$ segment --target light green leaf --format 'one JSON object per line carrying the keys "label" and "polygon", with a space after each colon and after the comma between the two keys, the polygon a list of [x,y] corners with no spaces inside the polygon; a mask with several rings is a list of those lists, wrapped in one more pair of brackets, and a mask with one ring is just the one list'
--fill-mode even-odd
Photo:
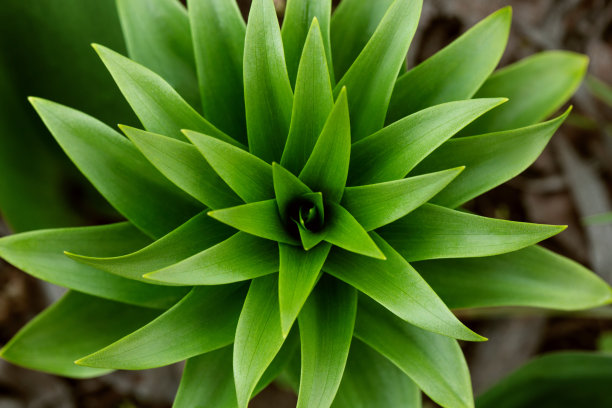
{"label": "light green leaf", "polygon": [[252,282],[244,306],[241,313],[236,331],[233,359],[233,367],[239,408],[246,408],[249,400],[258,382],[279,351],[285,339],[282,333],[280,319],[278,295],[278,278],[275,274],[252,280]]}
{"label": "light green leaf", "polygon": [[586,72],[588,61],[586,56],[565,51],[550,51],[537,54],[495,72],[474,96],[478,98],[495,97],[506,97],[511,100],[502,107],[484,116],[465,129],[462,135],[472,135],[517,128],[534,124],[548,117],[561,107],[571,96],[579,86]]}
{"label": "light green leaf", "polygon": [[599,79],[592,75],[587,75],[585,83],[587,86],[588,90],[600,100],[612,108],[612,87]]}
{"label": "light green leaf", "polygon": [[148,0],[117,0],[116,2],[122,29],[126,42],[130,58],[154,71],[167,81],[175,89],[193,106],[199,102],[195,65],[189,22],[185,8],[175,0],[163,0],[153,3]]}
{"label": "light green leaf", "polygon": [[443,103],[471,98],[494,70],[502,56],[507,43],[512,17],[512,11],[511,7],[505,7],[491,15],[477,24],[449,45],[419,65],[400,77],[395,86],[387,115],[387,123],[391,123],[413,113],[426,108]]}
{"label": "light green leaf", "polygon": [[[330,74],[326,77],[333,82],[333,72],[331,60],[330,29],[330,21],[332,6],[332,0],[287,0],[281,32],[288,73],[292,86],[296,84],[296,76],[298,76],[300,62],[303,57],[302,51],[308,47],[304,45],[309,43],[308,37],[312,34],[314,26],[318,32],[316,35],[320,38],[320,44],[324,59],[324,65],[322,65]],[[313,77],[314,81],[319,78]]]}
{"label": "light green leaf", "polygon": [[[224,286],[195,287],[187,296],[173,307],[145,326],[110,345],[77,361],[79,365],[90,367],[138,370],[164,366],[223,347],[232,343],[241,307],[240,299],[245,295],[244,285],[228,285]],[[173,341],[168,341],[170,335]]]}
{"label": "light green leaf", "polygon": [[442,104],[420,111],[405,118],[352,145],[349,185],[353,186],[391,181],[403,178],[419,163],[443,143],[471,122],[486,112],[506,101],[498,98],[461,101]]}
{"label": "light green leaf", "polygon": [[151,244],[135,252],[114,257],[94,257],[86,253],[81,254],[65,253],[71,258],[81,263],[92,266],[97,269],[130,279],[153,283],[151,280],[143,278],[143,274],[155,271],[177,263],[198,253],[230,237],[234,230],[212,219],[205,213],[201,213],[175,230]]}
{"label": "light green leaf", "polygon": [[351,145],[351,131],[346,90],[342,90],[332,111],[329,116],[309,158],[301,172],[299,178],[314,191],[322,193],[326,201],[339,202],[345,187],[349,168]]}
{"label": "light green leaf", "polygon": [[273,181],[277,204],[282,219],[286,222],[288,221],[287,216],[289,208],[294,201],[295,200],[308,194],[312,194],[312,190],[301,181],[297,177],[280,165],[273,163]]}
{"label": "light green leaf", "polygon": [[324,234],[324,240],[348,251],[366,256],[384,260],[385,256],[365,230],[351,214],[345,209],[339,205],[328,202],[328,215],[326,224],[322,234]]}
{"label": "light green leaf", "polygon": [[252,153],[269,163],[273,161],[280,161],[290,127],[293,94],[287,71],[280,30],[273,1],[269,0],[255,0],[252,4],[248,20],[245,43],[244,64],[244,89],[249,147]]}
{"label": "light green leaf", "polygon": [[189,0],[187,4],[192,33],[199,84],[199,88],[205,117],[221,129],[241,142],[247,144],[243,81],[243,62],[246,27],[238,6],[234,0]]}
{"label": "light green leaf", "polygon": [[298,226],[298,230],[302,244],[303,249],[307,251],[312,249],[325,239],[326,235],[326,230],[319,231],[315,232],[309,230],[305,228],[300,224],[296,222],[297,226]]}
{"label": "light green leaf", "polygon": [[473,341],[481,341],[485,339],[466,327],[457,319],[420,275],[388,244],[375,233],[370,233],[388,259],[380,260],[354,254],[334,248],[328,257],[323,270],[344,281],[374,299],[402,319],[423,329],[459,339]]}
{"label": "light green leaf", "polygon": [[352,0],[343,0],[337,7],[331,19],[331,41],[335,78],[339,80],[345,74],[362,51],[378,27],[380,22],[394,0],[378,0],[374,1]]}
{"label": "light green leaf", "polygon": [[190,197],[185,194],[164,178],[142,155],[128,140],[101,122],[83,113],[47,100],[36,98],[29,99],[57,141],[69,157],[103,196],[123,215],[144,231],[155,237],[164,235],[197,213],[199,205]]}
{"label": "light green leaf", "polygon": [[252,279],[279,271],[279,261],[277,243],[244,233],[239,232],[230,238],[204,251],[171,266],[145,275],[146,279],[161,282],[185,285],[220,285]]}
{"label": "light green leaf", "polygon": [[416,30],[422,6],[422,0],[395,0],[386,13],[372,37],[352,66],[336,86],[334,92],[337,96],[343,87],[348,88],[352,135],[353,141],[357,141],[379,130],[383,127],[389,103],[398,73],[405,62],[406,55],[413,36]]}
{"label": "light green leaf", "polygon": [[[310,155],[333,107],[334,101],[327,65],[324,43],[318,22],[314,19],[304,46],[297,75],[291,122],[289,133],[280,164],[295,174],[299,174]],[[296,1],[300,3],[299,7],[308,7],[307,2],[302,0],[295,0],[289,3],[288,7],[298,7]],[[323,3],[330,3],[330,0],[317,0],[313,3],[319,6]],[[290,29],[293,37],[295,29],[287,28],[288,32]],[[287,19],[285,20],[284,30],[288,25]]]}
{"label": "light green leaf", "polygon": [[517,222],[483,217],[430,204],[426,204],[399,220],[380,229],[380,235],[408,261],[414,261],[443,258],[464,258],[496,255],[514,251],[524,248],[546,239],[563,231],[567,227]]}
{"label": "light green leaf", "polygon": [[180,140],[185,140],[180,129],[188,129],[205,133],[230,143],[240,144],[216,128],[200,115],[161,77],[147,68],[103,46],[95,44],[94,48],[113,77],[119,88],[145,128],[149,131],[165,135]]}
{"label": "light green leaf", "polygon": [[330,250],[331,246],[330,244],[321,245],[308,251],[299,247],[283,244],[279,244],[280,261],[279,278],[279,300],[281,323],[283,335],[287,335],[299,313],[315,285],[320,275],[321,269]]}
{"label": "light green leaf", "polygon": [[596,307],[612,302],[612,291],[606,283],[589,270],[575,262],[538,246],[534,246],[502,255],[487,257],[416,262],[413,265],[447,304],[450,308],[466,308],[508,306],[520,306],[537,307],[561,310],[578,310]]}
{"label": "light green leaf", "polygon": [[612,378],[612,356],[601,354],[581,352],[567,352],[550,354],[537,358],[514,372],[495,385],[477,399],[477,408],[515,408],[532,407],[547,408],[570,407],[607,407],[612,405],[612,395],[609,391]]}
{"label": "light green leaf", "polygon": [[612,224],[612,212],[607,212],[609,213],[594,214],[596,215],[589,216],[582,219],[584,225],[591,226],[599,225]]}
{"label": "light green leaf", "polygon": [[88,378],[106,374],[112,370],[82,367],[73,364],[75,360],[85,354],[90,353],[132,332],[156,317],[160,312],[152,310],[110,301],[76,292],[70,290],[64,297],[37,316],[18,332],[0,352],[2,358],[12,363],[31,369],[73,378]]}
{"label": "light green leaf", "polygon": [[342,381],[332,408],[357,408],[390,407],[421,408],[421,394],[419,388],[406,375],[390,362],[371,348],[355,338],[352,342],[348,360]]}
{"label": "light green leaf", "polygon": [[185,131],[185,134],[198,149],[212,167],[237,195],[246,202],[260,201],[274,198],[274,190],[271,166],[255,156],[243,150],[229,144],[208,136],[194,132]]}
{"label": "light green leaf", "polygon": [[300,388],[298,395],[297,408],[326,408],[330,406],[340,385],[348,356],[354,327],[357,308],[357,292],[347,285],[329,276],[324,276],[308,299],[299,317],[302,356]]}
{"label": "light green leaf", "polygon": [[214,209],[237,205],[241,203],[240,199],[227,185],[212,168],[193,145],[168,137],[125,126],[120,126],[122,130],[147,159],[167,178],[190,195],[209,207]]}
{"label": "light green leaf", "polygon": [[453,339],[423,330],[403,321],[367,297],[361,296],[355,326],[355,336],[385,356],[412,379],[429,397],[442,406],[447,407],[459,407],[470,408],[474,406],[469,370],[461,349],[457,341]]}
{"label": "light green leaf", "polygon": [[217,220],[247,233],[267,239],[293,245],[297,245],[299,242],[288,233],[285,225],[281,220],[276,200],[270,200],[251,203],[226,209],[213,211],[209,212],[209,216]]}
{"label": "light green leaf", "polygon": [[447,207],[454,208],[511,179],[529,167],[543,151],[553,134],[569,115],[569,109],[565,114],[553,120],[523,128],[477,136],[451,139],[437,149],[420,163],[410,174],[414,175],[428,173],[453,166],[464,165],[466,170],[430,202]]}
{"label": "light green leaf", "polygon": [[458,168],[377,184],[345,188],[342,204],[363,227],[367,231],[373,230],[390,223],[404,216],[425,203],[441,191],[463,171],[465,167]]}
{"label": "light green leaf", "polygon": [[12,235],[0,239],[0,256],[18,268],[37,278],[71,289],[98,297],[140,306],[165,309],[171,306],[188,292],[185,288],[174,288],[150,285],[113,275],[75,261],[64,255],[64,250],[76,253],[85,253],[100,257],[115,256],[137,250],[150,243],[150,240],[134,227],[127,223],[122,223],[103,226],[42,230]]}

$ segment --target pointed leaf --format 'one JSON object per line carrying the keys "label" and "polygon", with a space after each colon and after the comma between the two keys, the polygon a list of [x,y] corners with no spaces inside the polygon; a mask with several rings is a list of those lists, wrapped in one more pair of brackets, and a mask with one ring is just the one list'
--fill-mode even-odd
{"label": "pointed leaf", "polygon": [[459,339],[480,342],[483,338],[465,327],[450,311],[438,296],[412,267],[390,246],[375,233],[371,233],[372,237],[386,255],[387,260],[379,260],[354,254],[334,248],[331,252],[322,270],[346,282],[377,301],[399,317],[416,326],[432,332]]}
{"label": "pointed leaf", "polygon": [[205,133],[230,143],[239,144],[237,142],[216,128],[194,110],[162,77],[145,67],[101,45],[93,45],[96,51],[111,74],[126,99],[142,123],[146,130],[175,138],[179,140],[185,140],[180,129],[188,129]]}
{"label": "pointed leaf", "polygon": [[198,211],[198,204],[169,182],[156,170],[128,140],[101,122],[83,113],[47,100],[36,98],[29,99],[56,140],[79,169],[105,198],[122,214],[145,232],[157,237],[165,234],[184,222]]}
{"label": "pointed leaf", "polygon": [[277,244],[271,241],[259,238],[245,233],[239,232],[228,239],[200,253],[168,267],[145,275],[146,279],[154,281],[185,285],[218,285],[244,281],[277,272],[279,268],[279,264]]}
{"label": "pointed leaf", "polygon": [[285,336],[288,334],[294,322],[316,283],[320,275],[321,269],[330,250],[331,246],[330,244],[321,245],[311,250],[307,251],[299,247],[283,244],[279,244],[280,261],[279,280],[279,300],[282,331]]}
{"label": "pointed leaf", "polygon": [[281,328],[278,297],[278,279],[276,275],[253,279],[238,323],[234,346],[233,367],[239,408],[246,408],[249,400],[258,382],[281,348],[284,339]]}
{"label": "pointed leaf", "polygon": [[400,370],[385,358],[356,338],[352,342],[349,356],[342,381],[332,408],[361,408],[384,407],[398,407],[421,408],[421,394],[419,388]]}
{"label": "pointed leaf", "polygon": [[538,246],[533,246],[515,252],[489,257],[415,262],[414,266],[441,297],[452,308],[465,308],[507,306],[523,306],[562,310],[578,310],[596,307],[612,302],[612,291],[606,283],[589,270],[575,262]]}
{"label": "pointed leaf", "polygon": [[563,231],[567,227],[517,222],[483,217],[430,204],[426,204],[399,220],[380,229],[380,235],[408,261],[413,261],[442,258],[460,258],[490,256],[515,251],[539,242]]}
{"label": "pointed leaf", "polygon": [[330,21],[332,5],[332,0],[288,0],[286,5],[281,33],[284,47],[284,51],[289,77],[292,85],[295,85],[297,76],[299,71],[300,58],[303,57],[302,51],[306,48],[309,41],[307,38],[314,27],[313,20],[317,21],[316,25],[319,32],[317,35],[322,35],[321,40],[322,51],[326,62],[324,66],[329,74],[327,77],[333,82],[333,71],[331,61],[330,28]]}
{"label": "pointed leaf", "polygon": [[449,45],[419,65],[400,77],[395,86],[387,115],[387,123],[391,123],[420,110],[443,103],[467,99],[471,98],[481,86],[497,66],[507,44],[512,16],[512,11],[510,7],[506,7],[492,14],[477,24]]}
{"label": "pointed leaf", "polygon": [[298,226],[298,230],[302,244],[303,250],[309,251],[312,249],[324,240],[328,232],[325,229],[321,231],[313,232],[305,228],[300,224],[296,222],[297,226]]}
{"label": "pointed leaf", "polygon": [[64,255],[64,250],[76,253],[85,253],[100,257],[115,256],[137,250],[150,243],[150,240],[134,227],[127,223],[121,223],[103,226],[42,230],[12,235],[0,239],[0,256],[8,262],[31,275],[54,284],[98,297],[140,306],[165,309],[171,306],[185,295],[186,288],[174,288],[150,285],[113,275],[75,261]]}
{"label": "pointed leaf", "polygon": [[417,27],[422,5],[422,0],[396,0],[389,8],[369,42],[351,67],[335,88],[335,95],[338,95],[343,87],[348,88],[352,135],[352,140],[357,141],[379,130],[383,127],[391,95],[399,72],[404,63],[409,46]]}
{"label": "pointed leaf", "polygon": [[530,166],[542,152],[555,132],[569,114],[569,110],[563,115],[550,121],[528,127],[476,136],[451,139],[437,149],[420,163],[411,173],[415,175],[441,170],[450,166],[464,165],[467,169],[445,189],[430,202],[447,207],[455,208],[489,190],[515,177]]}
{"label": "pointed leaf", "polygon": [[185,134],[198,149],[212,167],[237,195],[246,202],[266,200],[274,197],[274,192],[271,166],[255,156],[241,149],[211,137],[191,131],[185,131]]}
{"label": "pointed leaf", "polygon": [[244,63],[244,74],[246,114],[249,146],[250,152],[267,162],[280,161],[290,127],[293,94],[287,71],[280,30],[273,1],[269,0],[255,0],[252,4],[248,20],[245,43]]}
{"label": "pointed leaf", "polygon": [[346,184],[349,166],[351,145],[351,132],[346,91],[342,91],[318,139],[310,157],[298,177],[313,191],[323,193],[326,201],[339,202]]}
{"label": "pointed leaf", "polygon": [[[240,299],[245,295],[245,285],[228,285],[224,286],[195,287],[187,296],[173,307],[145,326],[110,345],[77,361],[77,364],[90,367],[138,370],[164,366],[223,347],[232,343],[241,305]],[[168,341],[169,334],[174,340]]]}
{"label": "pointed leaf", "polygon": [[472,408],[474,404],[469,370],[461,349],[457,341],[453,339],[423,330],[403,321],[367,297],[361,296],[359,302],[359,306],[355,328],[355,336],[385,356],[412,379],[429,397],[442,406]]}
{"label": "pointed leaf", "polygon": [[280,165],[273,163],[273,180],[276,199],[280,214],[283,221],[288,222],[287,215],[290,206],[294,200],[308,194],[312,194],[312,190],[301,181],[297,177]]}
{"label": "pointed leaf", "polygon": [[121,125],[122,130],[147,159],[167,178],[190,195],[209,207],[214,209],[237,205],[241,203],[240,199],[227,185],[212,168],[195,147],[191,144],[160,135]]}
{"label": "pointed leaf", "polygon": [[60,300],[33,319],[12,338],[0,352],[2,358],[12,363],[31,369],[73,378],[90,378],[108,373],[110,370],[104,369],[81,367],[74,364],[75,360],[85,354],[90,353],[124,336],[146,324],[158,315],[158,311],[123,304],[83,294],[70,290]]}
{"label": "pointed leaf", "polygon": [[126,42],[130,58],[154,71],[162,77],[188,101],[193,106],[199,102],[195,65],[189,22],[185,8],[178,2],[174,0],[163,0],[152,3],[148,0],[118,0],[116,2],[122,29]]}
{"label": "pointed leaf", "polygon": [[453,169],[384,183],[355,187],[349,187],[345,189],[342,204],[363,227],[367,231],[373,230],[390,223],[404,216],[417,208],[429,200],[441,191],[463,171],[465,167],[460,167]]}
{"label": "pointed leaf", "polygon": [[336,204],[329,204],[329,208],[327,222],[323,232],[324,236],[324,240],[344,249],[362,255],[379,259],[385,259],[385,256],[365,230],[346,209]]}
{"label": "pointed leaf", "polygon": [[193,39],[193,48],[195,52],[195,56],[204,116],[222,130],[242,143],[246,144],[246,126],[243,83],[243,61],[246,26],[235,0],[189,0],[187,4]]}
{"label": "pointed leaf", "polygon": [[357,292],[347,285],[329,276],[324,276],[307,301],[302,312],[299,317],[299,324],[301,340],[302,366],[297,408],[325,408],[331,405],[340,385],[348,356],[354,327],[357,308]]}
{"label": "pointed leaf", "polygon": [[502,107],[480,118],[462,132],[463,135],[472,135],[518,128],[534,124],[550,116],[568,100],[580,84],[586,72],[588,61],[586,56],[565,51],[547,51],[530,57],[495,72],[484,84],[475,96],[479,98],[494,97],[506,97],[511,100]]}
{"label": "pointed leaf", "polygon": [[217,220],[247,233],[267,239],[293,245],[297,245],[299,242],[288,233],[285,226],[280,217],[276,200],[268,200],[243,205],[222,210],[210,211],[208,215]]}
{"label": "pointed leaf", "polygon": [[[330,79],[328,74],[327,61],[323,40],[318,22],[314,19],[304,45],[297,77],[291,122],[288,138],[282,155],[281,164],[291,172],[299,174],[310,155],[332,109],[334,102]],[[316,0],[312,8],[303,0],[293,0],[287,7],[306,7],[309,11],[316,10],[323,3],[331,4],[329,0]],[[283,29],[290,27],[286,17]],[[287,33],[290,29],[292,33],[298,28],[287,28]]]}
{"label": "pointed leaf", "polygon": [[205,213],[200,213],[180,227],[151,244],[130,254],[113,257],[94,257],[85,253],[79,254],[65,253],[71,258],[81,263],[92,266],[97,269],[130,279],[153,283],[150,279],[142,278],[143,274],[155,271],[177,263],[207,249],[232,235],[233,229],[212,219]]}
{"label": "pointed leaf", "polygon": [[479,116],[504,102],[504,99],[479,99],[446,103],[420,111],[401,120],[352,145],[351,162],[351,170],[349,176],[349,185],[353,186],[397,180],[405,177],[414,167],[443,143]]}

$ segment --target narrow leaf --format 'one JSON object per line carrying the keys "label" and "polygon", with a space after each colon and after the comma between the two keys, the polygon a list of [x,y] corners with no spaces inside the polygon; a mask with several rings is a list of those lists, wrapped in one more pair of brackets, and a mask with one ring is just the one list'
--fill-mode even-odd
{"label": "narrow leaf", "polygon": [[290,127],[293,94],[287,71],[280,30],[273,1],[269,0],[255,0],[252,4],[248,20],[245,43],[244,64],[244,88],[249,148],[252,153],[269,163],[273,161],[280,161]]}
{"label": "narrow leaf", "polygon": [[[90,367],[138,370],[164,366],[223,347],[232,343],[241,305],[240,298],[244,296],[245,290],[243,285],[195,287],[187,296],[173,307],[145,326],[110,345],[77,361],[77,364]],[[172,336],[173,341],[168,341],[168,336]]]}
{"label": "narrow leaf", "polygon": [[403,178],[419,163],[443,143],[475,119],[506,101],[498,98],[461,101],[442,104],[420,111],[405,118],[352,145],[349,185],[353,186],[397,180]]}
{"label": "narrow leaf", "polygon": [[379,130],[383,127],[391,95],[400,69],[404,63],[409,46],[417,27],[422,5],[422,0],[395,0],[389,8],[369,42],[354,63],[335,88],[335,95],[338,95],[343,87],[348,88],[352,133],[353,141],[357,141]]}
{"label": "narrow leaf", "polygon": [[152,3],[147,0],[117,0],[117,9],[130,58],[154,71],[162,77],[188,101],[193,106],[199,102],[195,65],[189,22],[185,8],[178,2],[174,0],[163,0]]}
{"label": "narrow leaf", "polygon": [[446,303],[452,308],[466,308],[508,306],[523,306],[562,310],[578,310],[592,308],[612,302],[612,291],[606,283],[586,268],[569,259],[537,246],[533,246],[515,252],[489,257],[415,262],[414,266]]}
{"label": "narrow leaf", "polygon": [[326,226],[324,230],[324,240],[337,246],[349,251],[366,256],[384,260],[385,256],[365,230],[346,209],[336,204],[329,204],[329,208]]}
{"label": "narrow leaf", "polygon": [[185,285],[220,285],[252,279],[279,271],[279,265],[277,244],[273,242],[240,232],[228,239],[200,253],[168,267],[145,275],[146,280]]}
{"label": "narrow leaf", "polygon": [[120,126],[122,130],[147,159],[167,178],[183,190],[207,206],[214,209],[237,205],[241,203],[240,199],[227,185],[212,168],[195,147],[191,144],[160,135],[125,126]]}
{"label": "narrow leaf", "polygon": [[73,364],[77,358],[94,351],[132,332],[156,317],[159,312],[152,310],[110,301],[69,290],[60,300],[33,319],[12,338],[0,352],[0,356],[11,363],[31,369],[72,378],[88,378],[102,375],[111,371],[107,369],[81,367]]}
{"label": "narrow leaf", "polygon": [[102,298],[139,306],[166,309],[184,296],[187,290],[183,288],[174,288],[150,285],[113,275],[75,261],[64,255],[64,251],[89,254],[102,257],[115,256],[137,250],[150,243],[150,240],[134,227],[127,223],[122,223],[103,226],[42,230],[12,235],[0,239],[0,256],[11,264],[35,277],[57,285]]}
{"label": "narrow leaf", "polygon": [[512,17],[512,11],[510,7],[506,7],[492,14],[477,24],[449,45],[419,65],[400,77],[395,86],[387,115],[387,123],[391,123],[420,110],[439,104],[471,98],[494,70],[502,56],[507,43]]}
{"label": "narrow leaf", "polygon": [[425,203],[441,191],[463,171],[465,167],[460,167],[453,169],[384,183],[355,187],[349,187],[345,189],[342,205],[367,231],[373,230],[390,223],[404,216]]}
{"label": "narrow leaf", "polygon": [[467,408],[474,406],[469,370],[461,349],[457,341],[453,339],[423,330],[403,321],[367,297],[360,297],[355,332],[356,337],[363,341],[386,357],[411,378],[429,397],[442,406]]}
{"label": "narrow leaf", "polygon": [[465,129],[462,135],[472,135],[518,128],[534,124],[550,116],[566,102],[579,86],[586,72],[588,61],[586,56],[565,51],[547,51],[530,57],[495,72],[484,84],[475,96],[479,98],[494,97],[506,97],[511,100],[502,107],[484,116]]}
{"label": "narrow leaf", "polygon": [[342,90],[333,109],[330,114],[311,154],[300,174],[299,178],[314,191],[323,193],[325,201],[339,202],[346,184],[349,168],[351,145],[351,133],[346,90]]}
{"label": "narrow leaf", "polygon": [[279,299],[281,322],[283,333],[286,336],[289,332],[294,322],[316,283],[320,275],[321,269],[330,251],[331,245],[327,244],[321,245],[311,250],[307,251],[299,247],[283,244],[279,244],[280,261],[279,278]]}
{"label": "narrow leaf", "polygon": [[601,101],[612,108],[612,87],[596,77],[592,75],[588,75],[586,78],[585,83],[589,91]]}
{"label": "narrow leaf", "polygon": [[299,198],[312,193],[312,190],[301,181],[297,177],[280,165],[273,163],[273,180],[276,199],[280,214],[284,222],[288,222],[287,214],[292,203]]}
{"label": "narrow leaf", "polygon": [[188,11],[193,40],[201,98],[205,117],[225,132],[246,145],[246,123],[244,103],[243,76],[243,61],[246,26],[235,0],[188,0]]}
{"label": "narrow leaf", "polygon": [[257,157],[243,150],[229,144],[208,136],[194,132],[185,131],[185,134],[198,149],[212,167],[237,195],[246,202],[266,200],[274,197],[274,192],[272,174],[272,167]]}
{"label": "narrow leaf", "polygon": [[123,215],[144,231],[155,237],[164,235],[197,213],[199,205],[167,180],[156,170],[128,140],[101,122],[83,113],[49,101],[37,98],[29,98],[31,102],[56,140],[79,169],[105,198]]}
{"label": "narrow leaf", "polygon": [[[304,46],[297,77],[291,122],[289,133],[281,161],[282,165],[295,174],[299,174],[310,155],[332,109],[334,102],[330,79],[327,73],[327,62],[323,40],[317,19],[314,19]],[[298,7],[296,1],[303,7],[310,9],[304,0],[295,0],[289,3],[288,7]],[[323,3],[330,3],[330,0],[315,0],[316,5]],[[285,20],[284,30],[290,22]],[[293,32],[296,28],[287,28]]]}
{"label": "narrow leaf", "polygon": [[324,266],[323,270],[346,282],[377,301],[399,317],[420,328],[454,338],[472,341],[480,341],[484,339],[464,326],[450,311],[438,296],[412,267],[390,246],[375,233],[370,233],[375,241],[383,251],[387,258],[386,260],[379,260],[354,254],[334,248],[331,252]]}
{"label": "narrow leaf", "polygon": [[306,303],[302,312],[299,317],[299,322],[301,341],[302,365],[297,408],[325,408],[330,407],[340,385],[348,356],[354,327],[357,308],[357,292],[347,285],[329,276],[324,276]]}
{"label": "narrow leaf", "polygon": [[515,177],[530,166],[543,151],[553,134],[569,115],[569,110],[563,115],[550,121],[528,127],[476,136],[451,139],[437,149],[420,163],[411,173],[415,175],[441,170],[450,166],[464,165],[467,169],[446,188],[431,201],[446,207],[454,208]]}
{"label": "narrow leaf", "polygon": [[399,220],[380,229],[380,233],[407,261],[413,261],[442,258],[461,258],[490,256],[515,251],[534,244],[559,233],[564,230],[566,226],[558,226],[515,222],[483,217],[430,204],[426,204]]}

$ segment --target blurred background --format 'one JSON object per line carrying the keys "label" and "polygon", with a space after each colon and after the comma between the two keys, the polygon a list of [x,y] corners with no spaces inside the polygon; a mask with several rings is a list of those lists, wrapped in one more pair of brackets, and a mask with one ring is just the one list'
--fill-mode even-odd
{"label": "blurred background", "polygon": [[[470,203],[468,208],[487,216],[532,222],[570,225],[565,232],[546,242],[546,246],[589,267],[612,283],[612,216],[600,216],[612,211],[612,92],[595,78],[612,85],[612,0],[425,0],[421,21],[407,60],[409,68],[426,59],[484,17],[507,4],[515,9],[512,30],[502,66],[544,49],[567,49],[590,56],[589,86],[583,85],[573,99],[574,112],[536,163],[519,177]],[[79,0],[3,0],[0,10],[0,162],[0,235],[39,228],[106,223],[117,217],[63,155],[28,104],[25,96],[34,95],[48,98],[85,111],[113,126],[117,123],[136,124],[136,120],[88,43],[95,42],[126,52],[113,0],[86,2]],[[499,309],[458,312],[471,328],[489,338],[490,342],[465,345],[476,395],[536,355],[554,350],[612,350],[612,309],[604,308],[593,311],[562,315],[527,309]],[[140,372],[118,372],[98,379],[75,381],[21,369],[0,360],[0,408],[43,407],[63,408],[130,407],[170,407],[183,368],[179,365]],[[0,261],[0,346],[6,343],[26,322],[63,293],[61,289],[40,282]],[[295,399],[291,392],[274,385],[256,398],[251,407],[295,407]],[[275,0],[281,18],[285,0]],[[246,16],[250,1],[239,1]]]}

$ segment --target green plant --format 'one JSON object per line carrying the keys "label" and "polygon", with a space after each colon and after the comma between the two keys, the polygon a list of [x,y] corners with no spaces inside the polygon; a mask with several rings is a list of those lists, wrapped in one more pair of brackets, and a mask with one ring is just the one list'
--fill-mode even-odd
{"label": "green plant", "polygon": [[[84,113],[36,97],[30,100],[61,147],[96,188],[128,221],[111,225],[34,231],[0,239],[0,256],[32,275],[72,290],[25,327],[2,350],[3,358],[22,366],[76,378],[102,375],[114,369],[139,370],[188,360],[175,407],[245,407],[250,398],[284,371],[299,389],[299,407],[395,407],[420,405],[420,389],[444,407],[472,407],[473,401],[468,369],[457,340],[485,340],[462,324],[449,309],[511,305],[569,310],[594,307],[611,301],[610,287],[582,266],[535,245],[564,228],[491,219],[457,210],[462,204],[517,175],[535,160],[568,113],[538,124],[565,103],[583,78],[587,58],[567,52],[545,52],[492,74],[505,48],[512,14],[508,7],[493,14],[434,56],[398,78],[420,14],[421,0],[343,1],[331,18],[331,0],[289,0],[281,30],[272,0],[254,0],[246,26],[233,0],[189,0],[187,11],[174,1],[118,0],[118,10],[130,54],[136,62],[98,45],[94,47],[146,130],[121,126],[127,138]],[[203,115],[194,109],[198,81]]]}

